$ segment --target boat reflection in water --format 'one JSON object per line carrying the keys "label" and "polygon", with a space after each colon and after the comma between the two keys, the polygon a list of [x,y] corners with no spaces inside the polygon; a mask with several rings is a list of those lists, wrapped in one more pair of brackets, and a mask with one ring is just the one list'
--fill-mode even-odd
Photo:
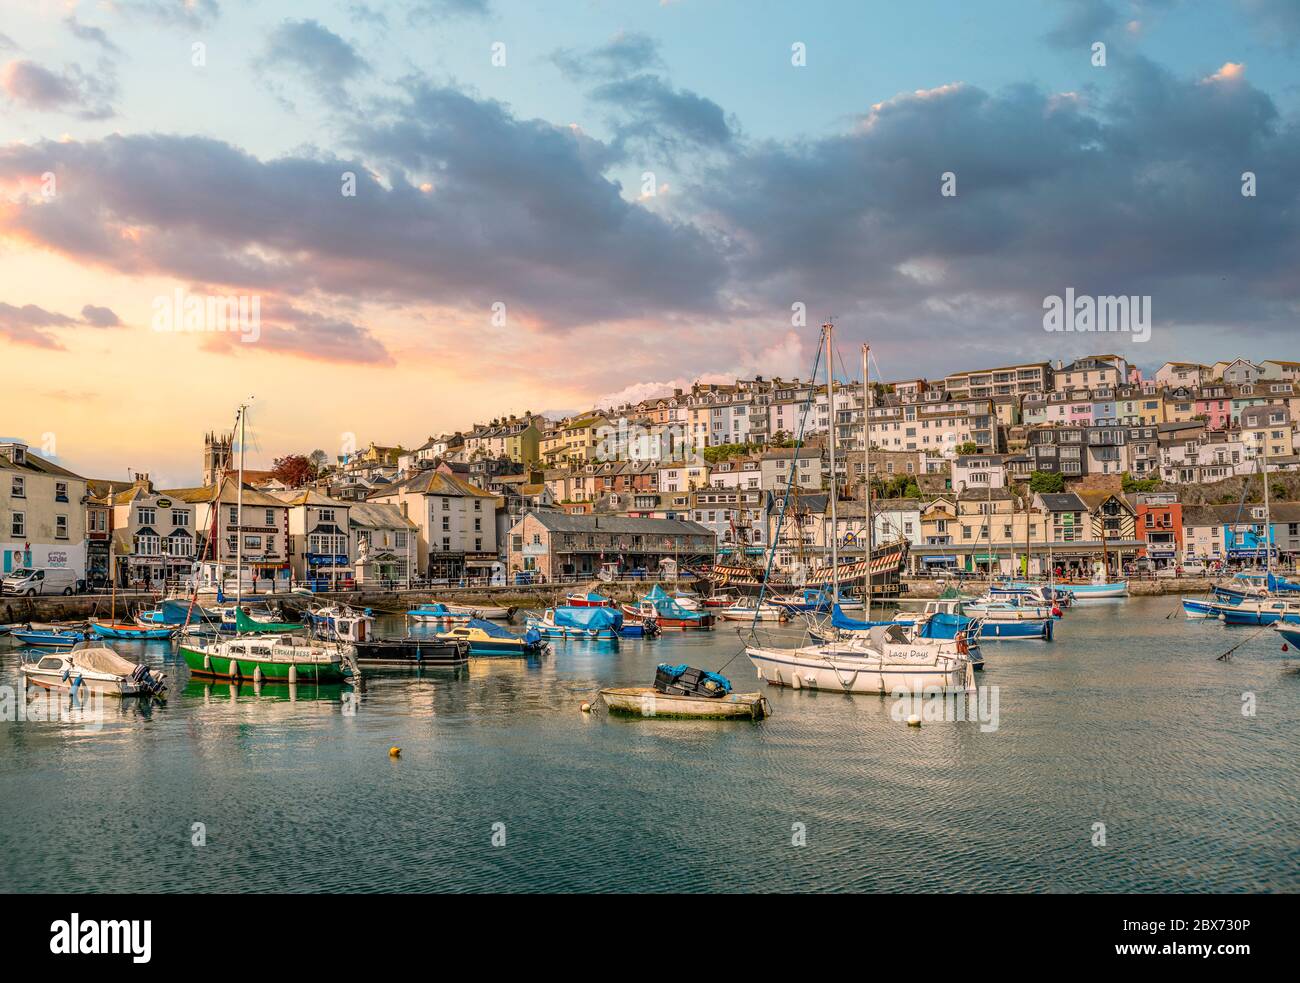
{"label": "boat reflection in water", "polygon": [[192,677],[181,692],[181,696],[187,700],[199,699],[206,703],[231,702],[253,699],[278,703],[323,702],[341,703],[354,692],[354,687],[346,683],[280,683],[244,681],[222,681]]}

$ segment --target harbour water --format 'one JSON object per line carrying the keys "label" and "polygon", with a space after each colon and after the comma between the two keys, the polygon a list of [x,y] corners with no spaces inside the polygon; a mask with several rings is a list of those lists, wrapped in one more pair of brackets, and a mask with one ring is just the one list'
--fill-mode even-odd
{"label": "harbour water", "polygon": [[[1300,890],[1300,770],[1294,729],[1300,717],[1300,656],[1283,654],[1272,632],[1264,632],[1221,662],[1215,656],[1256,631],[1184,620],[1172,596],[1078,605],[1064,616],[1055,642],[988,643],[980,686],[997,686],[997,729],[970,720],[905,726],[890,699],[768,688],[774,716],[758,723],[618,719],[579,711],[602,685],[647,685],[659,661],[718,668],[741,650],[734,626],[607,647],[561,641],[542,659],[476,658],[466,671],[372,676],[353,698],[351,688],[276,687],[182,686],[187,670],[166,643],[122,643],[123,653],[166,668],[174,683],[168,702],[145,711],[134,701],[111,702],[101,731],[72,722],[0,722],[0,890],[73,892],[420,891],[860,891],[1211,892]],[[18,649],[0,640],[0,686],[18,687]],[[742,654],[725,667],[739,691],[759,688]]]}

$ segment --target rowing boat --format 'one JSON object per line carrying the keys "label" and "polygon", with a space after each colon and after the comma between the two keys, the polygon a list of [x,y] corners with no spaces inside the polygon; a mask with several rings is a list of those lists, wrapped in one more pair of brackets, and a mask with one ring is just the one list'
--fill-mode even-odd
{"label": "rowing boat", "polygon": [[667,694],[650,687],[603,688],[599,694],[609,711],[639,716],[684,719],[741,719],[760,720],[771,715],[771,705],[760,693],[730,694],[720,697],[707,697]]}

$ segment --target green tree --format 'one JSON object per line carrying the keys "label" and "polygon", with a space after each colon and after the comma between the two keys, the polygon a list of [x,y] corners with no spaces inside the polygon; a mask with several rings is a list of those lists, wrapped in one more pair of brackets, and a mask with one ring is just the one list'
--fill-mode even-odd
{"label": "green tree", "polygon": [[1063,474],[1037,471],[1031,473],[1029,485],[1031,492],[1036,494],[1051,493],[1059,493],[1065,491],[1065,480]]}

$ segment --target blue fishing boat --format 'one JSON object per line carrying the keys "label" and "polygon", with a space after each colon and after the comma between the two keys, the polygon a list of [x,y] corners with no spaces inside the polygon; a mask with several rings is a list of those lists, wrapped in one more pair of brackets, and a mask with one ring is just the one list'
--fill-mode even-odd
{"label": "blue fishing boat", "polygon": [[542,638],[573,638],[594,641],[616,641],[625,621],[622,612],[608,607],[578,607],[562,606],[546,610],[542,616],[530,615],[527,620],[530,630],[536,630]]}
{"label": "blue fishing boat", "polygon": [[13,628],[10,635],[21,644],[32,647],[54,649],[71,649],[75,645],[91,637],[89,632],[81,629],[34,629],[29,627],[22,629]]}
{"label": "blue fishing boat", "polygon": [[1264,598],[1255,600],[1241,600],[1234,604],[1218,604],[1216,608],[1223,622],[1228,625],[1240,625],[1261,626],[1273,624],[1280,621],[1300,621],[1300,600],[1280,598]]}
{"label": "blue fishing boat", "polygon": [[1215,619],[1219,618],[1218,606],[1215,601],[1202,599],[1183,597],[1182,604],[1185,614],[1190,619]]}
{"label": "blue fishing boat", "polygon": [[95,636],[123,640],[158,640],[170,638],[175,629],[171,627],[153,628],[145,628],[138,625],[92,622],[90,627]]}

